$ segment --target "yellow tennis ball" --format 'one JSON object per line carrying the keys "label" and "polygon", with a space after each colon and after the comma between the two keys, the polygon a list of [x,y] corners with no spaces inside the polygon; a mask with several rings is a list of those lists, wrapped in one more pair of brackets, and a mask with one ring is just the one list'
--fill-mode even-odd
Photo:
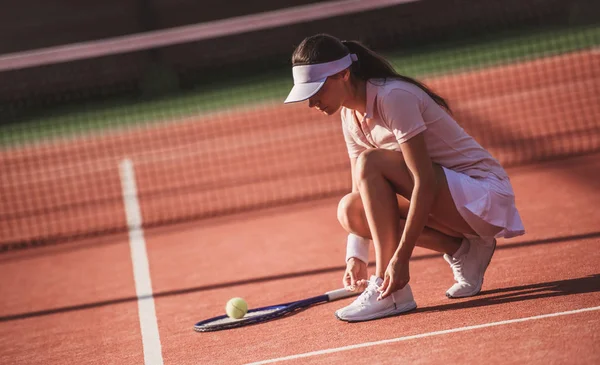
{"label": "yellow tennis ball", "polygon": [[225,309],[227,314],[230,318],[239,319],[245,316],[248,311],[248,307],[246,301],[241,298],[237,297],[229,300],[226,305]]}

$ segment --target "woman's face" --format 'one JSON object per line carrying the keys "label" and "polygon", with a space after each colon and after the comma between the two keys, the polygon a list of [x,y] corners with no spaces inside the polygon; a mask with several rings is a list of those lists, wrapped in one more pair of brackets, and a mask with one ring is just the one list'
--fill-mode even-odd
{"label": "woman's face", "polygon": [[310,98],[308,99],[310,108],[315,108],[325,114],[331,115],[337,112],[341,107],[346,96],[345,81],[349,72],[346,70],[329,77],[318,92]]}

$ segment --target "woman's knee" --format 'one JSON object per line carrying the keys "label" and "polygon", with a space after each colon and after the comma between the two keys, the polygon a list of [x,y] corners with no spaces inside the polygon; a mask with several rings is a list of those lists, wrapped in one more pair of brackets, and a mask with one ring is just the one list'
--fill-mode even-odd
{"label": "woman's knee", "polygon": [[356,181],[359,187],[366,183],[374,178],[384,178],[392,184],[396,193],[408,199],[410,196],[414,183],[412,177],[401,152],[382,149],[369,149],[364,151],[358,156],[355,167]]}
{"label": "woman's knee", "polygon": [[381,153],[381,149],[367,149],[360,154],[357,159],[355,169],[356,176],[359,181],[379,172],[380,161]]}
{"label": "woman's knee", "polygon": [[338,205],[337,216],[340,223],[346,230],[355,233],[362,230],[363,223],[364,210],[359,192],[355,192],[348,194],[341,199]]}

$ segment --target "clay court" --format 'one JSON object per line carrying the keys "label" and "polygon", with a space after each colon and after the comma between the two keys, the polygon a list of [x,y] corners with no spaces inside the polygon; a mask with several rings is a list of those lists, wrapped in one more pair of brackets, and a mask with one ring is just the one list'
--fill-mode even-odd
{"label": "clay court", "polygon": [[[91,364],[241,364],[252,363],[321,364],[367,363],[371,364],[508,363],[549,364],[595,364],[600,362],[600,212],[600,127],[600,52],[587,51],[426,80],[443,95],[445,86],[460,84],[463,93],[448,89],[457,120],[478,139],[495,133],[495,143],[485,146],[508,167],[527,234],[511,240],[500,240],[480,296],[452,301],[443,294],[453,282],[451,270],[439,254],[417,248],[411,262],[411,284],[419,309],[404,315],[354,325],[338,321],[332,313],[353,299],[319,305],[270,322],[220,332],[196,333],[193,329],[194,322],[221,314],[229,297],[245,297],[251,308],[302,299],[341,287],[346,234],[336,220],[337,202],[350,185],[347,160],[338,118],[313,118],[306,106],[298,107],[283,124],[281,109],[267,106],[226,112],[227,118],[192,119],[171,124],[3,151],[0,157],[6,191],[1,208],[4,251],[0,256],[0,298],[0,363]],[[118,164],[125,158],[133,162],[141,215],[148,226],[143,231],[153,295],[138,295]],[[156,318],[142,317],[138,306],[153,300]],[[242,138],[227,132],[232,125],[253,126]],[[574,110],[564,102],[575,93],[587,108]],[[59,192],[61,204],[50,204],[44,195]],[[139,322],[157,325],[158,332],[144,332]],[[293,151],[310,147],[308,155],[301,160]],[[18,211],[22,200],[31,201],[28,212]],[[117,156],[103,156],[103,149],[119,150]],[[549,128],[567,119],[560,132]],[[529,156],[514,146],[528,145]],[[518,77],[538,70],[537,78]],[[167,225],[179,215],[190,217]],[[178,141],[177,147],[169,149],[168,141]],[[262,160],[259,166],[242,162]],[[50,237],[45,244],[35,238]]]}

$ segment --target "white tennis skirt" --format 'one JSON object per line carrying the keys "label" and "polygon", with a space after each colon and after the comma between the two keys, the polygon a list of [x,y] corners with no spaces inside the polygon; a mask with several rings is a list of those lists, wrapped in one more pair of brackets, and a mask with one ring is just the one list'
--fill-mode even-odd
{"label": "white tennis skirt", "polygon": [[515,204],[515,197],[509,178],[501,179],[492,174],[485,178],[474,178],[462,173],[443,168],[446,176],[451,194],[459,213],[480,237],[502,237],[509,238],[525,234],[524,227]]}

